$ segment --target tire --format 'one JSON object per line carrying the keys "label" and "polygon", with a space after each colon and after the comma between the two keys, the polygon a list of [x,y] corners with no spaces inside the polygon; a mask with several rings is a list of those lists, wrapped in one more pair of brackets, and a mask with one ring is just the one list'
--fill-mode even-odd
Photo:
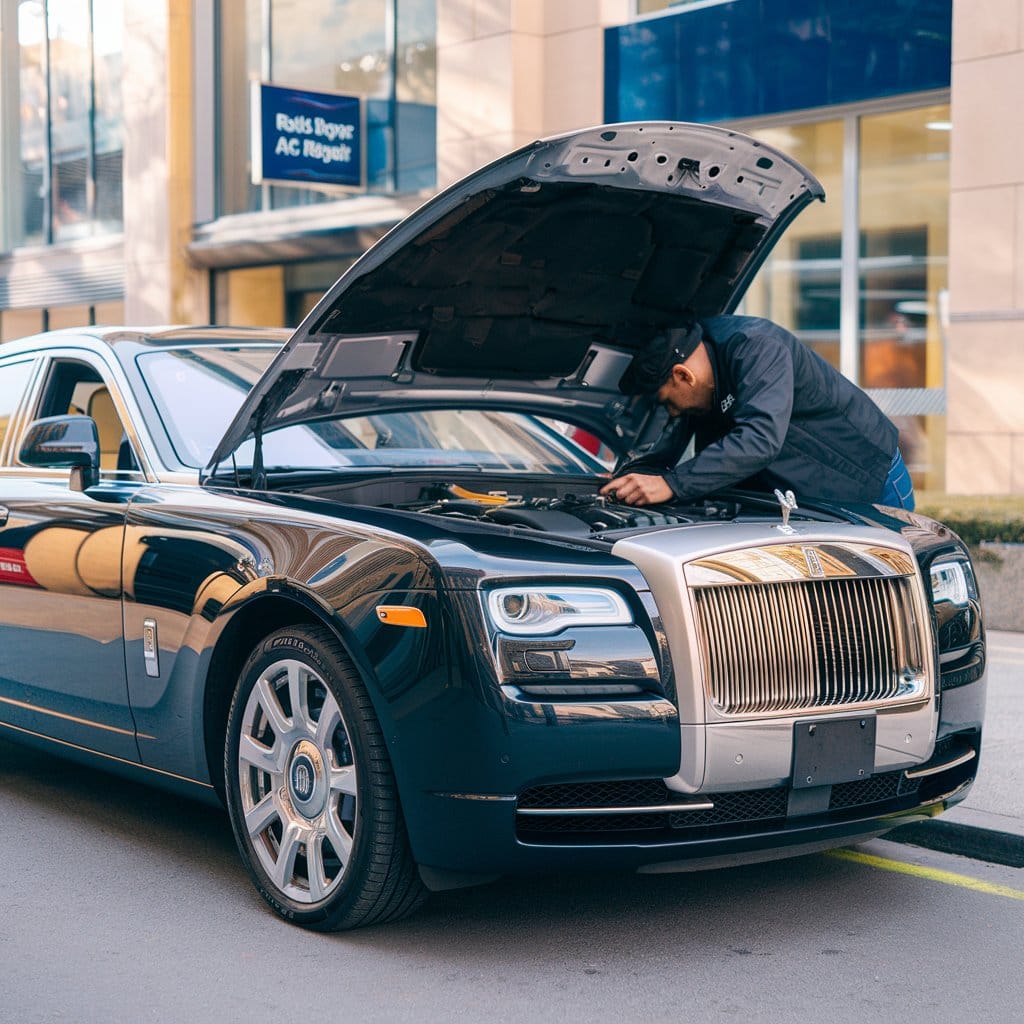
{"label": "tire", "polygon": [[395,920],[413,912],[427,896],[411,853],[386,746],[366,688],[338,640],[324,627],[294,626],[272,633],[253,651],[242,670],[229,710],[225,751],[225,776],[228,810],[241,857],[260,894],[281,917],[304,927],[326,932]]}

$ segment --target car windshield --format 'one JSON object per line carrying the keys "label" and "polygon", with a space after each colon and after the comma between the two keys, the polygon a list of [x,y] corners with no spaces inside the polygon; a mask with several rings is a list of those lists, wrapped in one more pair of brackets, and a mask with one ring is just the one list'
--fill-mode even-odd
{"label": "car windshield", "polygon": [[[385,467],[392,468],[445,467],[549,473],[594,474],[608,468],[566,434],[573,428],[531,415],[493,410],[446,408],[376,412],[284,427],[263,435],[264,463],[268,469]],[[276,355],[276,346],[213,346],[148,352],[137,356],[137,363],[175,453],[182,464],[198,469],[206,465],[246,395]],[[251,466],[255,443],[250,439],[235,452],[236,465]]]}

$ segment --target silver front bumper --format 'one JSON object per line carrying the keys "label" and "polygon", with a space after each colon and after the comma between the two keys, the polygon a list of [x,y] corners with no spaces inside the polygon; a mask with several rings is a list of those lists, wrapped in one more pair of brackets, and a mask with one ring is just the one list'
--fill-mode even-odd
{"label": "silver front bumper", "polygon": [[[876,720],[874,773],[910,768],[927,761],[933,750],[937,731],[936,670],[923,584],[909,545],[887,530],[840,525],[791,527],[785,534],[770,524],[720,525],[659,531],[616,543],[614,553],[633,562],[647,578],[665,627],[673,663],[683,751],[678,774],[665,780],[670,789],[684,793],[714,793],[782,785],[792,777],[795,726],[809,721],[852,716]],[[813,588],[826,612],[804,600],[746,599],[718,603],[714,627],[723,638],[715,651],[695,595],[702,588],[745,588],[754,595],[761,588]],[[817,644],[817,679],[808,643]],[[886,586],[902,595],[886,605]]]}

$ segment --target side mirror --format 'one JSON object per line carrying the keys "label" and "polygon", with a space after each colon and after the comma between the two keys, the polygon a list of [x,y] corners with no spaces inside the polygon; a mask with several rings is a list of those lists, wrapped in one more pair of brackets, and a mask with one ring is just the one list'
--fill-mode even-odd
{"label": "side mirror", "polygon": [[80,415],[68,415],[39,419],[30,424],[26,432],[18,457],[25,465],[44,467],[71,467],[70,488],[76,491],[83,491],[97,484],[100,478],[100,449],[96,423],[91,417]]}

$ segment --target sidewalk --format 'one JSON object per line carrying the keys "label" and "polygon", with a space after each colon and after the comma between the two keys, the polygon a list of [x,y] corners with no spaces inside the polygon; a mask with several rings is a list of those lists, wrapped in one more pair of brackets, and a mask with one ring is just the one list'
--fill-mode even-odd
{"label": "sidewalk", "polygon": [[1024,743],[1021,738],[1024,733],[1024,633],[988,632],[988,695],[979,772],[973,788],[963,802],[933,821],[897,829],[886,838],[1024,868]]}

